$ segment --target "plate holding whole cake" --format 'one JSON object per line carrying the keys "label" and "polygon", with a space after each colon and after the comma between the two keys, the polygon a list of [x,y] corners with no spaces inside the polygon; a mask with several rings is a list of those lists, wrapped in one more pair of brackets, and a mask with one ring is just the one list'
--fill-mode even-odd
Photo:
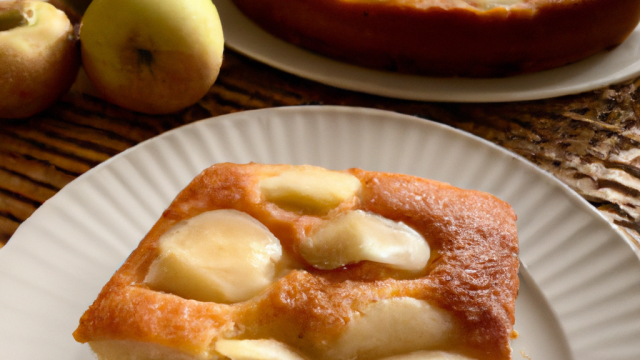
{"label": "plate holding whole cake", "polygon": [[244,14],[270,33],[294,44],[321,54],[354,64],[377,69],[432,76],[489,77],[502,77],[544,70],[575,62],[622,43],[640,21],[640,2],[631,0],[374,0],[232,0]]}
{"label": "plate holding whole cake", "polygon": [[508,204],[491,195],[413,176],[356,169],[333,171],[311,166],[218,163],[204,171],[179,194],[86,311],[74,335],[77,341],[88,343],[101,360],[132,359],[335,360],[344,359],[377,360],[511,360],[510,340],[516,337],[514,309],[519,284],[516,216]]}

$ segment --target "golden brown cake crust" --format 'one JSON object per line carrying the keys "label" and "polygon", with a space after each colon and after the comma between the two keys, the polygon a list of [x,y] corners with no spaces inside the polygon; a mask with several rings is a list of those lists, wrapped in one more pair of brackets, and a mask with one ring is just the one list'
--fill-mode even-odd
{"label": "golden brown cake crust", "polygon": [[473,1],[449,0],[232,0],[242,12],[269,32],[289,42],[333,58],[368,67],[399,72],[435,76],[497,77],[544,70],[574,62],[620,44],[634,29],[640,19],[640,2],[633,0],[526,0],[508,7],[499,6],[486,11],[468,4]]}
{"label": "golden brown cake crust", "polygon": [[[514,306],[518,288],[518,247],[514,213],[508,204],[486,193],[461,189],[439,182],[405,175],[364,171],[357,169],[346,170],[361,180],[362,190],[358,197],[346,201],[323,218],[285,211],[266,201],[259,191],[258,181],[292,167],[288,165],[234,164],[217,164],[202,172],[180,193],[136,249],[106,285],[94,303],[82,317],[74,336],[80,342],[103,340],[128,340],[152,342],[195,354],[208,354],[215,338],[275,338],[298,348],[312,349],[312,356],[321,358],[326,346],[344,330],[352,313],[374,301],[397,297],[411,297],[424,300],[454,314],[465,331],[465,342],[456,350],[478,359],[511,359],[509,343],[514,321]],[[156,257],[157,239],[166,231],[180,221],[213,209],[235,209],[246,212],[267,226],[280,241],[284,250],[302,264],[301,268],[280,279],[259,296],[247,301],[230,305],[194,301],[151,290],[143,282],[150,265]],[[300,240],[318,223],[345,211],[360,209],[406,223],[427,239],[431,248],[431,259],[423,272],[411,275],[373,263],[365,262],[329,271],[321,271],[305,264],[298,250]]]}

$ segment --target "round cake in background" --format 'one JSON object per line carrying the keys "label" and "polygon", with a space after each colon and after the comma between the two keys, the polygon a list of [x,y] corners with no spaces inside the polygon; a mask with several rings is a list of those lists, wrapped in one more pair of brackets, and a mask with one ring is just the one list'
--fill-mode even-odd
{"label": "round cake in background", "polygon": [[370,68],[404,73],[443,77],[503,77],[549,69],[578,61],[622,43],[635,28],[640,20],[640,2],[634,0],[358,0],[232,0],[244,14],[270,33],[296,45],[335,59]]}

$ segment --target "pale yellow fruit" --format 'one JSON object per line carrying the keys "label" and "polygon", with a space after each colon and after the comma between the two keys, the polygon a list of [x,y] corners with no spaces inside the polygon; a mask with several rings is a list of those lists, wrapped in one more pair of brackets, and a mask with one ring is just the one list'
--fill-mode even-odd
{"label": "pale yellow fruit", "polygon": [[278,239],[262,224],[247,214],[236,210],[215,210],[200,214],[175,226],[160,237],[158,258],[151,266],[145,280],[153,289],[169,292],[185,298],[203,301],[213,301],[223,303],[232,303],[247,300],[264,290],[276,280],[278,263],[282,256],[282,248]]}
{"label": "pale yellow fruit", "polygon": [[153,114],[158,114],[175,112],[194,104],[206,94],[217,78],[221,67],[224,42],[223,33],[217,9],[210,0],[94,0],[87,9],[83,17],[80,34],[83,67],[92,84],[104,99],[131,110]]}
{"label": "pale yellow fruit", "polygon": [[35,1],[0,1],[0,118],[23,118],[36,114],[52,104],[71,87],[79,68],[80,59],[73,27],[65,14],[48,3]]}
{"label": "pale yellow fruit", "polygon": [[348,212],[323,224],[301,243],[300,252],[304,259],[316,268],[327,270],[333,269],[365,260],[384,264],[393,268],[411,271],[418,271],[424,269],[430,257],[430,247],[422,236],[404,223],[393,221],[372,213],[357,210]]}
{"label": "pale yellow fruit", "polygon": [[261,180],[260,189],[266,200],[275,204],[284,209],[311,214],[324,214],[338,206],[339,204],[358,193],[361,187],[359,179],[352,175],[311,166],[299,166],[292,170],[287,171],[277,176]]}
{"label": "pale yellow fruit", "polygon": [[356,358],[371,359],[398,354],[408,353],[420,350],[440,347],[450,345],[460,335],[460,330],[453,317],[449,312],[433,306],[425,301],[404,297],[383,300],[370,304],[365,308],[359,310],[355,316],[351,318],[346,330],[328,352],[328,358],[352,359]]}
{"label": "pale yellow fruit", "polygon": [[306,360],[295,352],[285,344],[271,339],[247,340],[227,340],[223,339],[217,341],[215,345],[215,350],[222,355],[232,360]]}
{"label": "pale yellow fruit", "polygon": [[378,360],[477,360],[472,358],[462,355],[456,353],[450,352],[431,350],[425,350],[419,351],[380,359]]}

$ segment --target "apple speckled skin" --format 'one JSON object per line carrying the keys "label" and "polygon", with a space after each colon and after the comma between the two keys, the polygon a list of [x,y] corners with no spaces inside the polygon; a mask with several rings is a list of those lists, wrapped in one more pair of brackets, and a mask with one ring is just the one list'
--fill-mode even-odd
{"label": "apple speckled skin", "polygon": [[77,75],[80,63],[78,47],[73,27],[65,14],[48,3],[36,1],[6,2],[0,1],[0,14],[5,14],[3,21],[8,21],[8,12],[12,12],[12,24],[0,31],[0,118],[26,118],[44,110],[70,89]]}

